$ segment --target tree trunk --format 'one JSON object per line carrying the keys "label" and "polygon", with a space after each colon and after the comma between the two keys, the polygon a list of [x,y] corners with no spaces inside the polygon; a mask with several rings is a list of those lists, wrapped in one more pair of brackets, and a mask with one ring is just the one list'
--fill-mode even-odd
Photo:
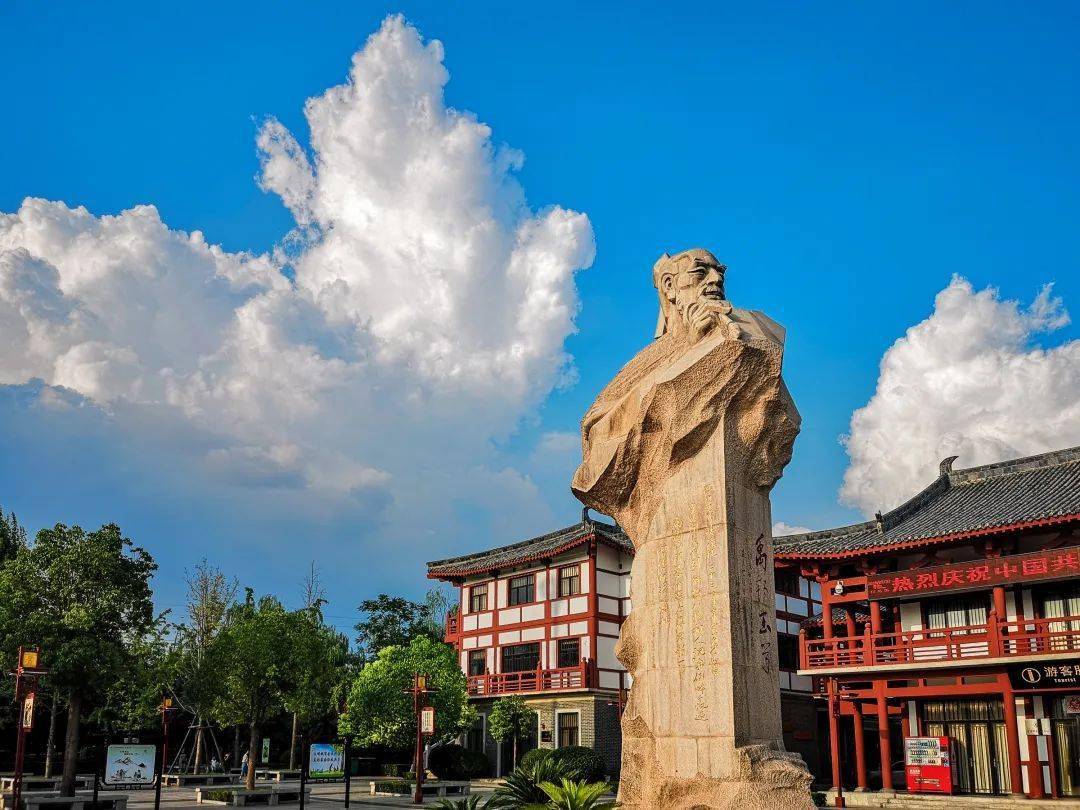
{"label": "tree trunk", "polygon": [[239,724],[234,727],[234,733],[233,750],[231,767],[239,768],[241,756],[240,752],[241,740],[241,728]]}
{"label": "tree trunk", "polygon": [[289,769],[291,770],[295,768],[295,757],[298,732],[298,714],[293,711],[292,720],[292,726],[289,759]]}
{"label": "tree trunk", "polygon": [[517,766],[517,736],[515,735],[512,739],[512,757],[513,769],[516,770]]}
{"label": "tree trunk", "polygon": [[203,752],[203,734],[202,725],[200,717],[197,714],[195,718],[196,734],[194,749],[193,766],[192,772],[198,774]]}
{"label": "tree trunk", "polygon": [[248,760],[248,770],[246,776],[245,785],[248,790],[254,789],[255,783],[255,773],[256,765],[260,753],[259,746],[260,742],[258,725],[254,720],[250,724]]}
{"label": "tree trunk", "polygon": [[67,725],[65,739],[64,759],[60,789],[60,796],[75,796],[75,780],[78,761],[80,721],[82,695],[78,692],[73,690],[69,695]]}
{"label": "tree trunk", "polygon": [[49,727],[46,750],[46,756],[44,768],[44,775],[47,779],[52,776],[52,771],[54,766],[56,742],[57,716],[59,709],[59,696],[58,692],[54,690],[52,696]]}

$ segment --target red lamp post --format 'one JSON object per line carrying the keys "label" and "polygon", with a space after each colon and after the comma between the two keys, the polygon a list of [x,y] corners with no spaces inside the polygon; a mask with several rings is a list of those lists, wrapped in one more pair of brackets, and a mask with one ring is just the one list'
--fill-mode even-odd
{"label": "red lamp post", "polygon": [[37,647],[25,648],[19,646],[17,665],[13,674],[15,678],[15,698],[18,709],[16,752],[12,794],[13,806],[17,808],[20,802],[24,764],[26,732],[32,729],[38,679],[48,672],[40,666],[40,651]]}
{"label": "red lamp post", "polygon": [[423,804],[422,786],[424,777],[423,758],[423,736],[434,734],[434,708],[425,706],[427,696],[436,690],[429,687],[427,675],[415,674],[412,688],[405,691],[413,694],[414,710],[417,726],[414,774],[416,779],[413,800],[413,804]]}

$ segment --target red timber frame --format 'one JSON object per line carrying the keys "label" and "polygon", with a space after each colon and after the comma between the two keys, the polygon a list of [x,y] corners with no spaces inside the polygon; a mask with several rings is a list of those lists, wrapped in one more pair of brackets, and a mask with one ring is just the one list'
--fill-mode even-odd
{"label": "red timber frame", "polygon": [[[800,633],[800,674],[815,676],[815,690],[827,703],[833,789],[841,786],[840,718],[850,717],[855,753],[856,788],[869,789],[864,718],[869,715],[876,716],[883,791],[895,790],[890,765],[894,761],[888,719],[899,717],[903,736],[918,736],[921,722],[917,715],[912,729],[907,705],[910,700],[979,697],[996,697],[1002,700],[1011,794],[1024,796],[1021,743],[1027,756],[1028,798],[1044,798],[1043,763],[1038,756],[1037,735],[1022,734],[1018,726],[1017,700],[1023,701],[1025,717],[1033,717],[1033,696],[1075,693],[1078,688],[1018,689],[1010,677],[1010,666],[1080,655],[1080,617],[1042,618],[1025,616],[1020,588],[1055,579],[1080,580],[1080,566],[1053,576],[964,588],[965,592],[991,594],[991,607],[986,624],[959,628],[903,631],[899,629],[899,598],[890,599],[895,629],[885,631],[881,599],[870,598],[874,588],[881,590],[879,570],[896,565],[899,556],[912,551],[877,547],[874,559],[801,561],[803,575],[815,577],[822,590],[821,638],[809,638],[805,627]],[[1016,547],[1017,536],[992,540],[976,547],[988,563],[1003,565],[1007,575],[1016,560],[1039,556],[1005,554]],[[1064,533],[1044,546],[1044,555],[1055,549],[1053,560],[1080,561],[1080,547],[1075,536]],[[1057,795],[1058,781],[1052,735],[1046,738],[1052,795]],[[931,552],[909,570],[913,571],[944,562]],[[1015,618],[1008,619],[1007,589],[1015,588]],[[844,622],[836,622],[833,611],[844,608]],[[939,592],[911,594],[905,602]]]}
{"label": "red timber frame", "polygon": [[[601,638],[616,640],[619,635],[602,632],[601,621],[620,626],[625,617],[620,614],[628,598],[618,595],[598,594],[599,543],[595,534],[590,534],[544,558],[524,561],[523,564],[539,566],[534,575],[547,577],[544,598],[527,604],[499,607],[499,581],[518,575],[509,568],[480,572],[490,575],[489,579],[466,583],[457,578],[459,612],[452,611],[447,615],[445,640],[460,653],[466,649],[463,644],[465,638],[490,635],[493,640],[489,646],[475,649],[500,649],[513,644],[543,642],[547,651],[536,671],[507,673],[488,671],[481,675],[467,675],[468,694],[473,697],[493,696],[512,693],[541,693],[603,689],[614,692],[628,686],[625,671],[598,667],[598,645]],[[562,556],[583,546],[587,552],[582,562],[588,562],[587,580],[588,592],[564,597],[558,596],[559,570],[575,562],[559,560]],[[573,638],[587,640],[590,652],[575,667],[548,667],[554,651],[546,645]],[[463,597],[463,586],[488,583],[488,610],[480,614],[468,614],[461,612],[469,607]],[[529,605],[544,605],[544,617],[505,624],[500,622],[500,612]],[[579,598],[585,598],[586,610],[557,616],[551,614],[551,602]],[[504,644],[499,641],[500,632],[538,629],[544,629],[543,637]],[[555,637],[551,632],[553,626],[585,622],[586,630],[583,634]],[[465,631],[464,626],[465,615],[491,614],[491,626]],[[600,687],[601,672],[619,673],[619,687]],[[601,598],[618,603],[619,614],[601,611]],[[602,569],[605,573],[620,577],[629,575],[630,571],[613,571]],[[496,652],[495,669],[501,667]],[[626,554],[626,550],[614,549],[618,553]]]}

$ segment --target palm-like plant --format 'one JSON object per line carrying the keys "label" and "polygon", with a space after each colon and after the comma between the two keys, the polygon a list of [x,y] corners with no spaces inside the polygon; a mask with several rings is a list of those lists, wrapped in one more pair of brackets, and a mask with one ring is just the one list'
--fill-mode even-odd
{"label": "palm-like plant", "polygon": [[555,783],[564,779],[567,775],[562,765],[551,756],[542,756],[528,768],[518,768],[506,777],[504,785],[497,789],[486,807],[494,808],[520,808],[547,807],[549,798],[540,785],[544,782]]}
{"label": "palm-like plant", "polygon": [[547,796],[549,801],[546,806],[555,810],[610,810],[617,807],[617,803],[613,801],[604,801],[603,798],[611,789],[607,782],[593,783],[576,782],[563,777],[558,785],[551,782],[542,782],[539,786]]}
{"label": "palm-like plant", "polygon": [[449,799],[441,799],[433,806],[441,810],[481,810],[486,807],[490,806],[491,803],[481,804],[481,796],[478,794],[473,794],[465,798],[453,800]]}

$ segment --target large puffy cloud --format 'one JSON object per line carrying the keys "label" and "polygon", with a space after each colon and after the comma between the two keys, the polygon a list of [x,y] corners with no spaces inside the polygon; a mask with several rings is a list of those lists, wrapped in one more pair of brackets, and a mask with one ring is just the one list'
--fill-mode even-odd
{"label": "large puffy cloud", "polygon": [[866,406],[853,413],[849,434],[844,441],[850,460],[840,493],[843,501],[869,514],[896,506],[932,480],[939,460],[957,454],[961,465],[970,466],[1080,444],[1080,341],[1072,341],[1047,349],[1034,344],[1035,336],[1059,329],[1070,321],[1062,302],[1047,284],[1028,307],[1002,298],[994,287],[976,291],[968,281],[957,276],[937,295],[933,315],[908,330],[883,356],[876,392]]}
{"label": "large puffy cloud", "polygon": [[[270,256],[225,252],[202,236],[169,229],[150,204],[105,217],[55,202],[28,198],[17,212],[0,217],[0,384],[20,387],[20,396],[65,401],[71,391],[115,422],[141,410],[154,416],[141,421],[199,437],[187,450],[209,480],[256,488],[291,488],[378,504],[384,519],[423,534],[425,525],[452,524],[464,501],[483,511],[503,497],[522,514],[544,519],[535,484],[497,458],[491,440],[507,435],[572,369],[563,347],[577,308],[573,272],[590,264],[595,250],[587,216],[560,208],[532,211],[514,174],[523,159],[519,152],[492,144],[490,129],[470,114],[446,107],[442,90],[448,78],[440,42],[426,42],[401,17],[390,17],[355,56],[347,82],[307,102],[311,141],[307,148],[273,118],[258,131],[262,188],[279,196],[295,217],[296,228]],[[375,489],[395,493],[390,499],[365,496]]]}

